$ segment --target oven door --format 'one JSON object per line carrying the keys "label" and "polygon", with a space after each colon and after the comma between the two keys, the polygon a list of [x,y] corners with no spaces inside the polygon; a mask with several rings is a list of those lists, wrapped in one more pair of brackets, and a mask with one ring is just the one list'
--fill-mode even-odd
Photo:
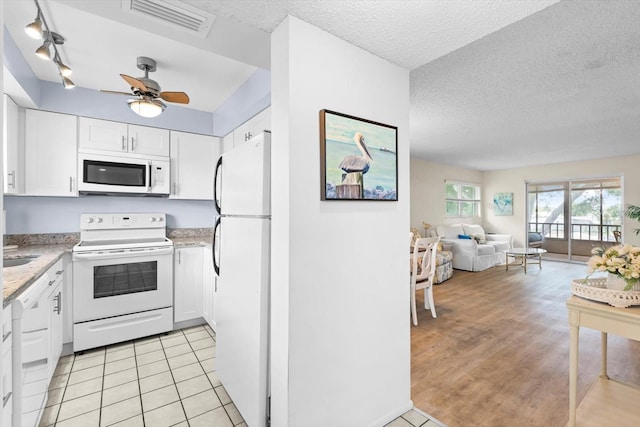
{"label": "oven door", "polygon": [[94,252],[74,252],[73,257],[73,307],[75,323],[140,312],[172,306],[173,300],[173,264],[172,260],[173,247],[133,249]]}

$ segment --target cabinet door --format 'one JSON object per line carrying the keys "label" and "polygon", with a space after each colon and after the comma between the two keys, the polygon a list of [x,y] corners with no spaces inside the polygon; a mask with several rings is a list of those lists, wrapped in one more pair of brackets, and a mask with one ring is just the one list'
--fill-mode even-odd
{"label": "cabinet door", "polygon": [[55,287],[48,297],[49,313],[50,318],[49,325],[50,347],[49,378],[51,378],[56,367],[62,351],[63,343],[63,309],[67,309],[63,305],[63,284],[62,280],[58,280]]}
{"label": "cabinet door", "polygon": [[215,163],[219,155],[219,148],[220,142],[219,138],[203,135],[171,131],[171,163],[172,186],[171,190],[172,198],[180,199],[213,200],[213,184]]}
{"label": "cabinet door", "polygon": [[202,272],[203,258],[203,247],[177,248],[174,255],[174,322],[177,322],[194,319],[201,317],[203,308],[202,303],[203,276]]}
{"label": "cabinet door", "polygon": [[269,107],[256,115],[251,119],[253,136],[263,133],[266,130],[271,131],[271,108]]}
{"label": "cabinet door", "polygon": [[4,124],[3,128],[4,162],[4,169],[5,174],[4,189],[4,194],[21,194],[23,190],[22,179],[23,175],[19,160],[19,138],[20,134],[19,129],[19,108],[12,99],[5,94],[4,97]]}
{"label": "cabinet door", "polygon": [[27,109],[25,119],[25,162],[26,174],[25,191],[26,195],[51,196],[77,196],[77,116]]}
{"label": "cabinet door", "polygon": [[221,153],[223,153],[228,151],[234,148],[234,132],[232,131],[224,137],[221,143]]}
{"label": "cabinet door", "polygon": [[155,155],[168,157],[170,154],[170,134],[169,130],[136,125],[128,125],[128,132],[129,152],[132,154],[136,154]]}
{"label": "cabinet door", "polygon": [[212,252],[210,248],[206,247],[204,250],[204,260],[203,273],[204,277],[203,290],[203,317],[208,324],[215,330],[216,326],[214,318],[217,287],[217,277],[213,267],[212,256]]}
{"label": "cabinet door", "polygon": [[83,117],[79,117],[79,143],[79,148],[83,150],[93,150],[113,152],[127,152],[127,124]]}

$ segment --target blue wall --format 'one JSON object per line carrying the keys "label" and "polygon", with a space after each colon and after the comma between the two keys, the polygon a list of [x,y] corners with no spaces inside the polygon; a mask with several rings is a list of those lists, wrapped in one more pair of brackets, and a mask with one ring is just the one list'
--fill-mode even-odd
{"label": "blue wall", "polygon": [[76,198],[4,196],[4,207],[6,211],[6,234],[56,233],[79,232],[80,218],[80,213],[91,213],[124,212],[128,213],[143,212],[158,212],[167,214],[167,228],[212,228],[216,217],[215,209],[212,201],[191,201],[149,197],[84,196]]}

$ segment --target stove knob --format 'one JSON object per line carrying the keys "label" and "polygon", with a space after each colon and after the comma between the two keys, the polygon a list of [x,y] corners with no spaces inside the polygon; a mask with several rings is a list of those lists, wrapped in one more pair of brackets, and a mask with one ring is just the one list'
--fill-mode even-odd
{"label": "stove knob", "polygon": [[149,220],[151,222],[155,222],[156,220],[156,218],[154,217],[150,217]]}
{"label": "stove knob", "polygon": [[94,218],[93,217],[89,217],[88,219],[87,217],[87,223],[91,224],[92,223],[94,222]]}
{"label": "stove knob", "polygon": [[103,219],[99,217],[98,216],[97,221],[98,223],[102,223],[103,221]]}
{"label": "stove knob", "polygon": [[163,220],[163,218],[162,217],[158,217],[157,220],[158,222],[162,222]]}

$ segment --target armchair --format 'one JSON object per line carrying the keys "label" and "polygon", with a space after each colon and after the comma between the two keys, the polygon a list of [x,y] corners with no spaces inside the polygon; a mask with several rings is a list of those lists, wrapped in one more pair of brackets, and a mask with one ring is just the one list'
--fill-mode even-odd
{"label": "armchair", "polygon": [[445,224],[429,229],[429,234],[441,237],[441,242],[450,244],[453,252],[453,268],[462,270],[473,271],[481,271],[493,267],[498,264],[502,264],[506,263],[506,256],[505,251],[511,248],[513,244],[513,236],[504,234],[486,234],[482,226],[469,224]]}

